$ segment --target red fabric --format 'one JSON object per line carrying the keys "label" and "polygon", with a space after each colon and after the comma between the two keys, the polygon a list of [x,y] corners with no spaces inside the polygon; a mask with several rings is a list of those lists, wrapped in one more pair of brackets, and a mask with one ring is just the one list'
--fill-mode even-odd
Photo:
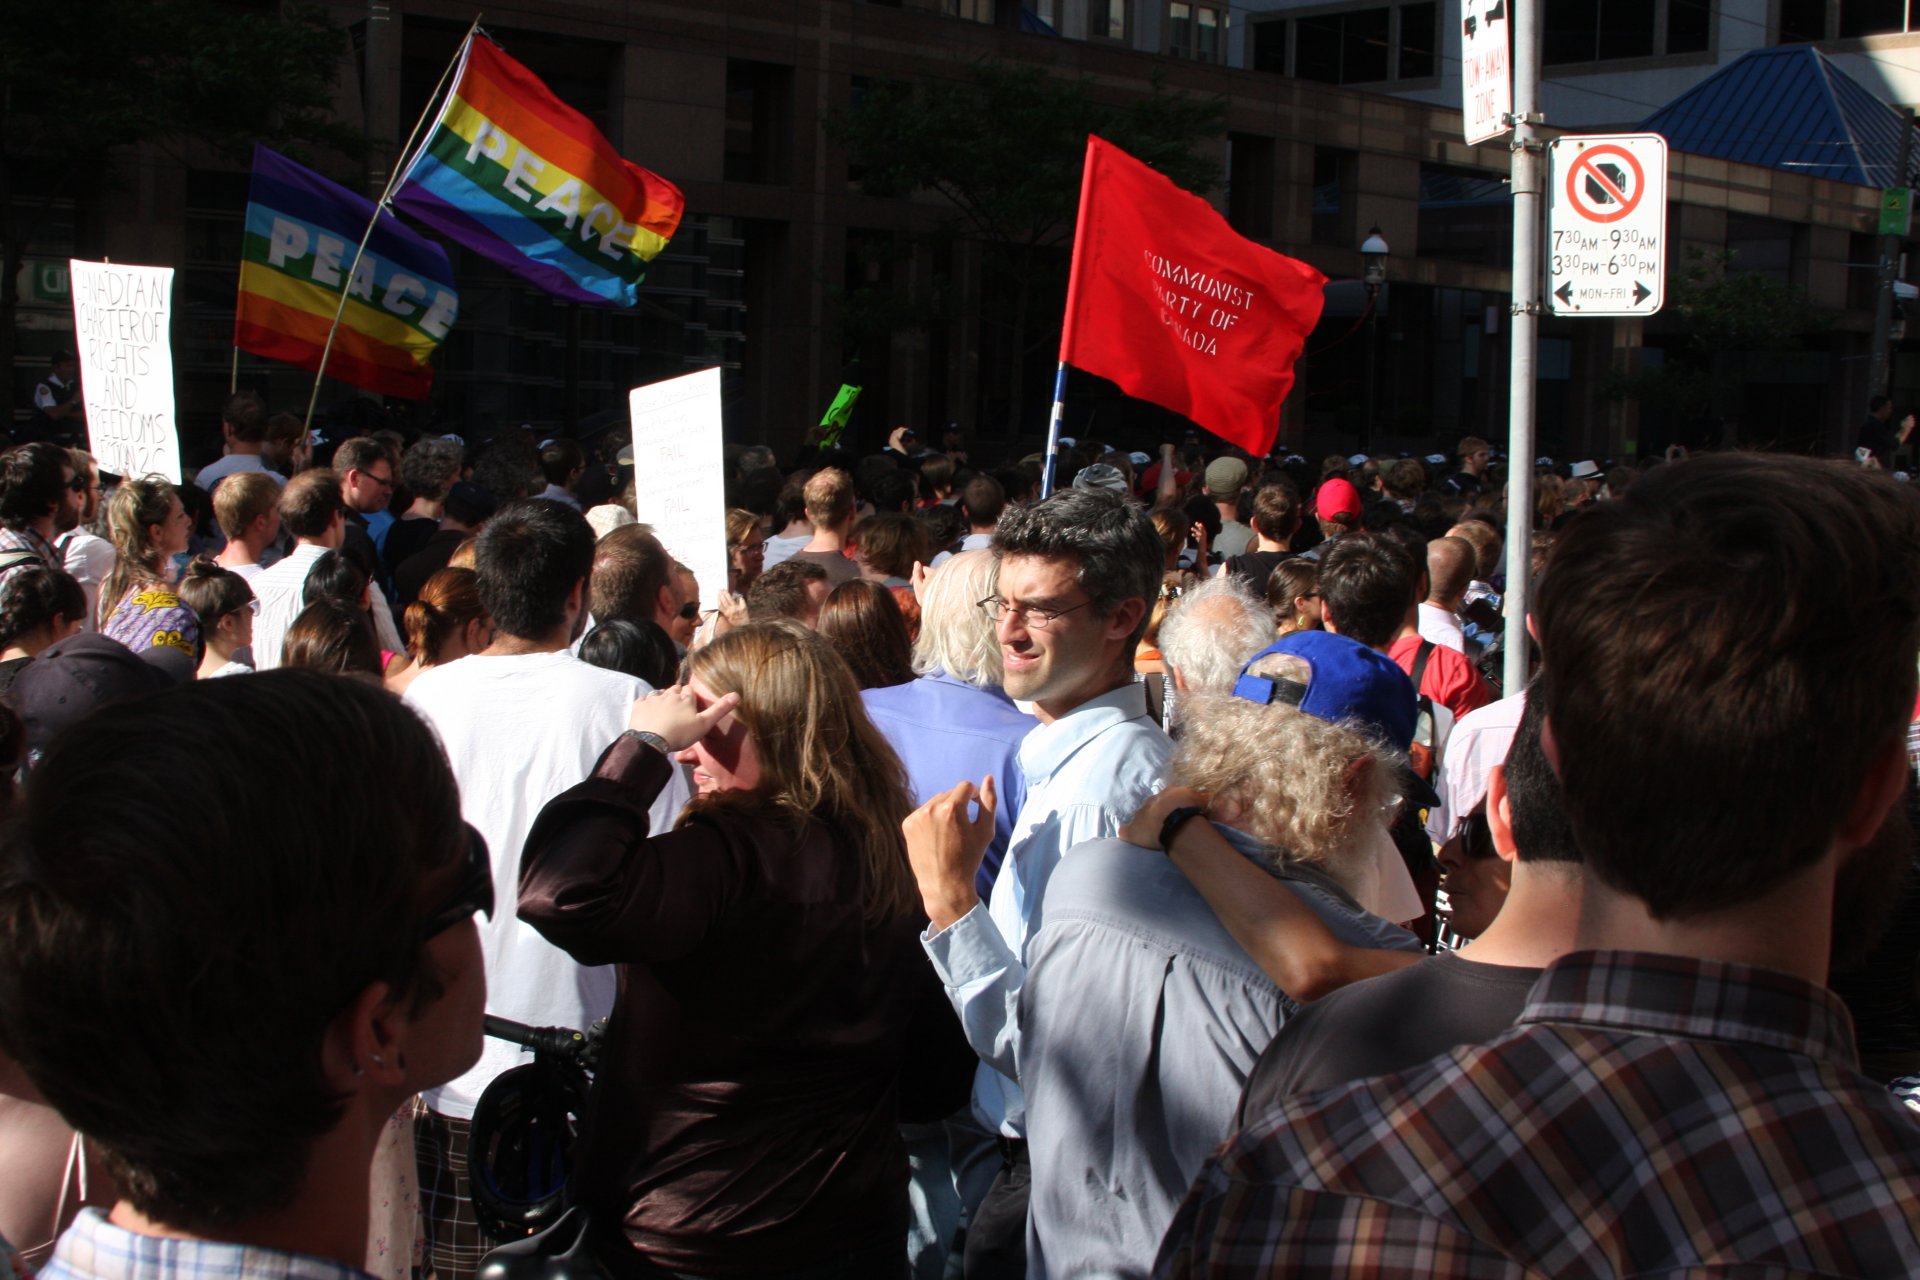
{"label": "red fabric", "polygon": [[[1472,664],[1459,651],[1437,644],[1429,656],[1418,692],[1451,711],[1456,719],[1492,701],[1491,689]],[[1388,656],[1410,676],[1422,638],[1416,633],[1395,640],[1389,647]]]}
{"label": "red fabric", "polygon": [[1187,416],[1196,424],[1260,457],[1270,450],[1278,431],[1280,407],[1294,380],[1294,366],[1323,309],[1325,277],[1309,266],[1244,239],[1206,202],[1100,138],[1089,136],[1060,360],[1114,382],[1125,392]]}

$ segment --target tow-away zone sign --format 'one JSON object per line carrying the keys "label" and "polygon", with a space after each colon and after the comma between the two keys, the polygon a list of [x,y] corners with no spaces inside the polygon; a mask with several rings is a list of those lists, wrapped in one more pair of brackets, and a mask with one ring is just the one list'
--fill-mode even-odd
{"label": "tow-away zone sign", "polygon": [[1553,315],[1646,316],[1658,312],[1664,302],[1667,141],[1659,134],[1566,136],[1549,143],[1547,280],[1548,308]]}

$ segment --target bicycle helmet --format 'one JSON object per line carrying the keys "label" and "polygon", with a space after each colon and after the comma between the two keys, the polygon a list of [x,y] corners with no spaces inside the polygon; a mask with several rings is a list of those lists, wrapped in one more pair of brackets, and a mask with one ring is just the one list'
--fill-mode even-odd
{"label": "bicycle helmet", "polygon": [[530,1235],[555,1223],[568,1207],[567,1189],[573,1142],[586,1107],[590,1088],[586,1072],[570,1062],[537,1061],[509,1069],[490,1083],[478,1101],[471,1119],[469,1158],[470,1197],[483,1230],[496,1238],[511,1239]]}

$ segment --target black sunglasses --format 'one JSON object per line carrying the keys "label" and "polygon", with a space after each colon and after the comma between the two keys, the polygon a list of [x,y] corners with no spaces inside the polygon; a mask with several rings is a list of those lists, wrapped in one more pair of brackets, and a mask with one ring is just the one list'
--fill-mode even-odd
{"label": "black sunglasses", "polygon": [[695,600],[686,602],[679,610],[678,617],[685,620],[693,620],[700,616],[700,602]]}
{"label": "black sunglasses", "polygon": [[422,936],[429,939],[467,920],[476,912],[492,917],[495,903],[493,876],[488,848],[482,835],[469,824],[463,824],[467,837],[465,861],[459,886],[451,897],[429,915]]}

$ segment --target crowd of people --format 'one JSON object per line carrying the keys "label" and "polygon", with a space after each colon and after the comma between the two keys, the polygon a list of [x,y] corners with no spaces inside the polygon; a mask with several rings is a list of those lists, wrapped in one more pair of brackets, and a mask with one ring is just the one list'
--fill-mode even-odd
{"label": "crowd of people", "polygon": [[[1747,453],[1645,463],[1537,460],[1529,544],[1506,546],[1505,463],[1478,437],[1431,458],[1252,456],[1189,439],[1140,453],[1085,439],[993,466],[954,431],[933,449],[902,428],[878,452],[727,446],[727,583],[701,585],[648,524],[617,441],[296,431],[246,392],[224,408],[221,455],[184,483],[103,475],[88,454],[41,441],[0,452],[0,844],[0,1232],[15,1276],[470,1279],[543,1195],[479,1115],[526,1053],[481,1019],[585,1030],[607,1019],[565,1166],[573,1236],[546,1251],[547,1274],[574,1277],[949,1277],[1902,1275],[1920,1272],[1920,1121],[1891,1085],[1920,1070],[1920,890],[1912,881],[1920,648],[1920,494],[1874,467]],[[1530,574],[1528,685],[1501,687],[1507,574]]]}

